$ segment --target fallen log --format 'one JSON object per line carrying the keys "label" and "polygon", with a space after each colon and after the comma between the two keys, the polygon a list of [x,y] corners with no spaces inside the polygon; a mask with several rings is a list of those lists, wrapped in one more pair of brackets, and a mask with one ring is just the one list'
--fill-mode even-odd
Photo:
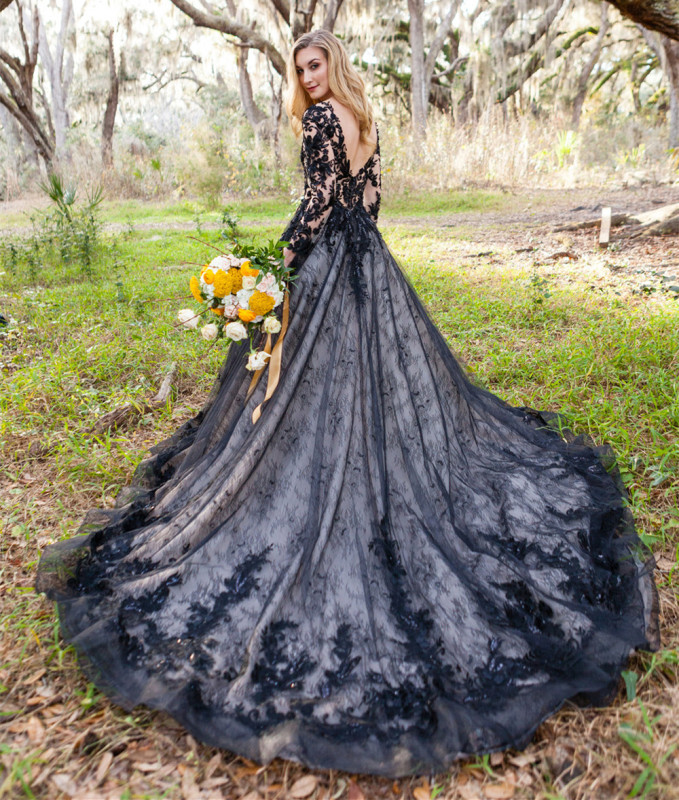
{"label": "fallen log", "polygon": [[146,413],[152,412],[165,405],[170,395],[173,381],[177,370],[177,365],[174,361],[170,366],[162,382],[158,392],[150,402],[139,404],[128,403],[105,414],[96,420],[89,430],[90,433],[100,434],[109,429],[116,428],[128,421],[131,417],[140,416]]}
{"label": "fallen log", "polygon": [[[679,233],[679,203],[665,205],[650,211],[635,213],[622,213],[611,214],[610,227],[615,228],[626,226],[634,226],[631,237],[643,236],[666,235]],[[601,216],[587,220],[558,226],[553,229],[555,232],[585,230],[591,228],[597,228],[602,224]]]}

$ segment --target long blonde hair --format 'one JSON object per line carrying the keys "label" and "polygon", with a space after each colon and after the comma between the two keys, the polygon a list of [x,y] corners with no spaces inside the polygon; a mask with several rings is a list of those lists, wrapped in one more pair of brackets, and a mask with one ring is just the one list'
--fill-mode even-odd
{"label": "long blonde hair", "polygon": [[346,51],[338,38],[328,31],[320,29],[304,34],[295,41],[287,61],[288,88],[286,100],[286,110],[293,130],[298,137],[302,132],[302,117],[306,109],[315,103],[301,84],[297,73],[296,56],[299,51],[308,47],[317,47],[323,50],[327,60],[329,89],[337,100],[353,112],[358,122],[360,141],[375,147],[376,141],[372,135],[373,111],[367,96],[363,79],[350,61]]}

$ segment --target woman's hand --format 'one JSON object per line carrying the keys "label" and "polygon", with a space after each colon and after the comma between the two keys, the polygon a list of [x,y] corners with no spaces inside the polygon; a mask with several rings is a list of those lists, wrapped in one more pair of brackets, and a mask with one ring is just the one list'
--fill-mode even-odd
{"label": "woman's hand", "polygon": [[294,258],[295,255],[293,251],[286,247],[283,249],[284,261],[284,267],[288,267]]}

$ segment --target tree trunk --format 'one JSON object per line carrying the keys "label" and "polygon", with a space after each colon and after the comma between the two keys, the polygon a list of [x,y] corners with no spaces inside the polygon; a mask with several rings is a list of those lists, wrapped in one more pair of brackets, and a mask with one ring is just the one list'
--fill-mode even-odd
{"label": "tree trunk", "polygon": [[413,132],[416,140],[423,140],[426,136],[427,114],[427,101],[425,75],[424,36],[424,0],[408,0],[408,4],[410,24],[411,74],[411,108]]}
{"label": "tree trunk", "polygon": [[607,0],[626,16],[648,29],[659,32],[672,39],[679,40],[679,3],[675,0],[646,0],[642,3],[638,0]]}
{"label": "tree trunk", "polygon": [[605,2],[601,4],[601,20],[599,29],[590,58],[583,69],[579,78],[577,90],[574,101],[571,122],[574,129],[578,129],[583,106],[587,93],[589,79],[594,68],[600,57],[604,39],[610,24],[608,16],[608,8]]}
{"label": "tree trunk", "polygon": [[105,170],[113,168],[113,150],[112,143],[115,119],[118,105],[119,87],[119,76],[115,56],[113,41],[113,29],[110,29],[107,36],[108,42],[109,79],[110,79],[108,96],[103,120],[101,149],[102,165]]}
{"label": "tree trunk", "polygon": [[255,101],[247,63],[249,48],[238,48],[239,85],[241,101],[245,115],[249,123],[256,133],[259,129],[260,125],[267,119],[267,115],[258,107]]}
{"label": "tree trunk", "polygon": [[663,37],[662,45],[665,56],[665,62],[669,88],[670,99],[669,122],[669,141],[668,143],[670,148],[679,148],[679,42],[671,39],[667,37]]}
{"label": "tree trunk", "polygon": [[327,30],[333,32],[338,14],[344,0],[330,0],[328,3],[325,16],[322,24],[322,28]]}
{"label": "tree trunk", "polygon": [[669,125],[668,146],[672,148],[679,147],[679,43],[667,37],[646,29],[640,24],[639,28],[649,46],[657,55],[667,80],[669,101],[668,127]]}
{"label": "tree trunk", "polygon": [[70,53],[64,65],[65,46],[73,15],[72,0],[63,0],[61,23],[55,50],[54,56],[47,41],[44,24],[40,28],[40,53],[50,82],[51,94],[52,119],[54,124],[56,153],[57,157],[65,155],[66,133],[69,126],[69,117],[67,105],[68,96],[73,76],[73,57]]}
{"label": "tree trunk", "polygon": [[13,1],[14,0],[0,0],[0,12],[1,12],[10,5]]}
{"label": "tree trunk", "polygon": [[451,30],[452,23],[460,5],[461,0],[451,0],[448,10],[439,27],[430,45],[424,65],[424,97],[429,99],[432,88],[432,81],[435,69],[436,60]]}

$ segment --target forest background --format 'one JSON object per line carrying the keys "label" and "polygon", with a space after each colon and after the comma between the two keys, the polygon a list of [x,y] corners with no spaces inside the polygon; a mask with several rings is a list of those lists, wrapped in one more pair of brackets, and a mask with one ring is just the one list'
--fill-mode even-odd
{"label": "forest background", "polygon": [[[522,0],[511,2],[480,0],[217,0],[0,0],[0,629],[0,797],[100,800],[124,798],[386,800],[556,800],[679,797],[679,604],[675,578],[679,562],[679,209],[679,4],[673,0]],[[384,192],[379,229],[452,349],[463,356],[469,378],[514,404],[562,412],[576,431],[612,445],[641,537],[654,553],[661,608],[662,649],[633,656],[614,702],[603,710],[566,705],[541,726],[527,749],[458,762],[442,775],[393,781],[301,767],[278,759],[264,767],[200,744],[163,713],[117,708],[79,672],[73,649],[63,644],[53,606],[33,590],[36,565],[45,545],[75,533],[89,508],[110,507],[149,448],[201,410],[225,351],[176,326],[177,309],[191,304],[187,279],[220,248],[277,240],[301,195],[299,148],[284,119],[285,60],[295,36],[320,25],[335,30],[366,82],[380,128]],[[610,242],[598,245],[603,207],[613,209]]]}

